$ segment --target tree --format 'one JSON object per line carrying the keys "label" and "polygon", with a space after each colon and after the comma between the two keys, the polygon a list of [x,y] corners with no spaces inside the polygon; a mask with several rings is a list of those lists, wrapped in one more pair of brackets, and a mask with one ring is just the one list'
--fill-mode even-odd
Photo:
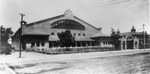
{"label": "tree", "polygon": [[73,45],[75,41],[75,37],[72,35],[70,30],[66,30],[65,32],[61,31],[63,32],[57,34],[59,39],[60,46],[62,47],[66,47],[66,50],[69,50],[68,47],[73,46]]}
{"label": "tree", "polygon": [[8,40],[12,37],[13,33],[14,32],[10,29],[12,28],[6,28],[2,26],[0,26],[1,32],[0,31],[1,35],[0,33],[1,37],[1,45],[0,43],[1,47],[1,52],[6,54],[10,54],[10,50],[11,46],[8,42]]}
{"label": "tree", "polygon": [[115,50],[119,50],[120,44],[119,37],[120,39],[120,33],[119,28],[117,32],[112,28],[111,29],[111,39],[112,39],[111,43],[115,46]]}

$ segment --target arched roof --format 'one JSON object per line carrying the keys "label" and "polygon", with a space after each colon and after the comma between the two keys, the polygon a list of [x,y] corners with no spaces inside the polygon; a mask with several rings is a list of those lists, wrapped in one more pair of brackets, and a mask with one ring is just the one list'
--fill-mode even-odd
{"label": "arched roof", "polygon": [[74,20],[68,19],[62,19],[57,21],[56,21],[51,24],[52,27],[50,28],[63,29],[67,29],[80,30],[85,30],[85,27],[80,23]]}

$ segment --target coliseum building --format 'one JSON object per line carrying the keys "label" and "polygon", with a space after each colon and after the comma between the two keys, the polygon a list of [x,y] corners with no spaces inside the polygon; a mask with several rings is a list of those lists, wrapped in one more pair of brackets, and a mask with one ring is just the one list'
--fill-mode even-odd
{"label": "coliseum building", "polygon": [[[97,28],[79,18],[74,15],[73,14],[70,10],[66,10],[64,14],[60,15],[50,18],[42,20],[27,24],[25,21],[22,21],[22,23],[21,28],[19,28],[12,38],[12,46],[17,50],[19,50],[20,43],[24,51],[27,48],[47,48],[60,47],[58,43],[57,42],[59,39],[57,35],[57,33],[61,33],[61,32],[66,30],[70,30],[72,34],[75,38],[75,43],[73,47],[86,47],[87,45],[89,46],[108,47],[113,47],[113,45],[111,43],[112,40],[110,35],[103,34],[102,31],[101,33],[102,28]],[[144,47],[144,38],[143,36],[144,32],[136,32],[136,30],[133,26],[130,32],[128,32],[120,33],[120,48],[121,50],[128,49],[143,49]],[[146,33],[145,34],[145,48],[150,48],[150,35]]]}
{"label": "coliseum building", "polygon": [[[48,48],[55,47],[59,47],[59,44],[58,46],[57,42],[59,39],[57,35],[57,33],[59,33],[68,29],[69,30],[71,31],[72,35],[76,36],[75,37],[75,46],[72,47],[83,47],[87,45],[90,46],[94,46],[100,44],[93,39],[91,39],[91,37],[94,38],[97,34],[101,33],[101,28],[97,28],[88,23],[77,17],[73,15],[73,13],[69,10],[67,10],[64,14],[60,15],[50,18],[42,20],[27,24],[25,23],[27,22],[23,21],[22,27],[18,29],[18,30],[14,35],[12,39],[12,45],[15,49],[19,49],[20,41],[20,37],[22,40],[21,44],[23,48],[24,49],[32,47],[41,47]],[[104,46],[108,44],[103,45]]]}

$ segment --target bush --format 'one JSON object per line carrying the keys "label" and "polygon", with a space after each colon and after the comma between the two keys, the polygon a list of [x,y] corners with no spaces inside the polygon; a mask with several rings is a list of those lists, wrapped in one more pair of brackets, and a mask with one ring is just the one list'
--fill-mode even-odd
{"label": "bush", "polygon": [[5,54],[6,55],[11,54],[11,47],[8,47],[2,46],[0,52],[0,54]]}

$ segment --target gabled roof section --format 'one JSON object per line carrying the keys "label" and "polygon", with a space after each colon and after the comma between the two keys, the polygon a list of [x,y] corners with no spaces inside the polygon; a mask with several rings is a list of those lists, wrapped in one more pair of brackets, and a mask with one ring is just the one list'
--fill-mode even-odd
{"label": "gabled roof section", "polygon": [[76,16],[73,17],[81,21],[94,28],[97,30],[99,30],[99,29],[92,25],[79,18]]}
{"label": "gabled roof section", "polygon": [[49,35],[49,33],[48,32],[44,32],[36,29],[27,33],[22,34],[24,35]]}
{"label": "gabled roof section", "polygon": [[84,21],[76,16],[74,16],[72,12],[70,10],[66,10],[68,11],[65,11],[65,13],[57,16],[45,19],[34,22],[27,24],[26,26],[34,25],[35,24],[44,22],[55,19],[60,18],[65,16],[66,17],[72,17],[77,19],[81,21],[94,28],[97,30],[99,30],[99,29],[92,25]]}
{"label": "gabled roof section", "polygon": [[[75,41],[94,41],[94,40],[87,38],[75,38]],[[49,41],[55,41],[59,40],[58,36],[49,36]]]}
{"label": "gabled roof section", "polygon": [[14,34],[12,37],[13,38],[19,36],[19,35],[21,28],[19,28]]}

